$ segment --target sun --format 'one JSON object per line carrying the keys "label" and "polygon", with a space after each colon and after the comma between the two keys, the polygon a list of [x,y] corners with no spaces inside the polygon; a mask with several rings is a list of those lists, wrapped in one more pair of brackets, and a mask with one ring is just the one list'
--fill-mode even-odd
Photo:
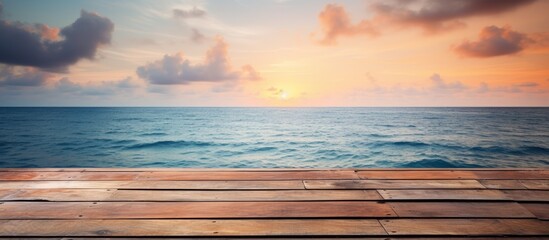
{"label": "sun", "polygon": [[287,100],[288,98],[289,97],[287,92],[285,91],[280,91],[279,96],[281,100]]}

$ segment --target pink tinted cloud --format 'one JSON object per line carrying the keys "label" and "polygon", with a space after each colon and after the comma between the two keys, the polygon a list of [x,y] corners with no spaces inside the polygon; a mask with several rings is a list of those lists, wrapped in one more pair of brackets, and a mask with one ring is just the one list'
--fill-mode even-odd
{"label": "pink tinted cloud", "polygon": [[471,57],[484,58],[515,54],[520,52],[526,48],[534,45],[538,43],[527,34],[514,31],[508,26],[503,27],[489,26],[481,30],[476,41],[465,40],[460,44],[454,47],[454,51],[458,54],[465,57]]}
{"label": "pink tinted cloud", "polygon": [[319,43],[326,45],[335,44],[336,40],[339,36],[343,36],[366,35],[371,37],[376,35],[379,33],[377,31],[370,21],[364,20],[356,24],[352,23],[348,14],[342,6],[335,4],[329,4],[325,6],[323,11],[319,14],[318,18],[320,23],[321,29],[324,35],[320,41],[319,39]]}

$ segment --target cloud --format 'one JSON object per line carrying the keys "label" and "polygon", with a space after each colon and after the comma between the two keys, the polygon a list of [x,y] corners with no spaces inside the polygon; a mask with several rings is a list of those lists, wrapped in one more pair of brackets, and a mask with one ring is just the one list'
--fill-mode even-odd
{"label": "cloud", "polygon": [[112,81],[103,81],[99,83],[90,83],[85,85],[73,82],[66,77],[62,78],[56,82],[53,89],[60,92],[67,93],[73,93],[85,95],[93,95],[98,96],[107,95],[111,95],[119,93],[128,92],[138,87],[138,85],[133,82],[131,77],[126,77],[125,79]]}
{"label": "cloud", "polygon": [[205,39],[206,41],[206,38],[201,32],[194,28],[192,30],[191,41],[195,43],[200,43],[204,42]]}
{"label": "cloud", "polygon": [[0,52],[0,62],[11,65],[30,66],[44,69],[50,71],[66,71],[69,66],[74,64],[83,59],[94,59],[96,52],[99,47],[110,43],[112,33],[114,29],[114,25],[109,19],[90,12],[82,10],[79,18],[72,24],[60,30],[43,24],[30,25],[17,22],[11,22],[4,20],[0,20]]}
{"label": "cloud", "polygon": [[544,94],[548,92],[548,90],[539,88],[540,84],[533,82],[526,82],[505,86],[501,86],[493,87],[484,82],[482,82],[477,90],[477,92],[482,93],[523,93],[540,94]]}
{"label": "cloud", "polygon": [[525,88],[538,87],[539,85],[539,84],[535,82],[526,82],[518,84],[517,84],[514,86],[521,87],[527,87]]}
{"label": "cloud", "polygon": [[430,78],[433,84],[432,90],[436,91],[437,92],[454,92],[461,91],[467,89],[465,85],[458,81],[453,82],[449,83],[442,79],[440,75],[435,73]]}
{"label": "cloud", "polygon": [[336,40],[339,36],[343,36],[366,35],[372,37],[378,35],[378,31],[374,27],[370,21],[364,20],[356,24],[352,23],[348,14],[342,6],[335,4],[329,4],[325,6],[323,11],[319,14],[318,19],[320,23],[320,26],[324,36],[319,41],[319,43],[326,45],[336,44]]}
{"label": "cloud", "polygon": [[241,77],[242,79],[253,80],[260,80],[262,79],[260,75],[251,65],[247,64],[247,65],[242,66]]}
{"label": "cloud", "polygon": [[422,28],[426,33],[434,33],[449,30],[465,26],[462,20],[471,17],[497,14],[510,11],[534,2],[536,0],[499,0],[495,1],[491,0],[447,0],[443,1],[435,0],[426,0],[422,1],[412,0],[402,0],[398,1],[373,3],[370,7],[376,14],[375,18],[379,22],[405,27],[413,26]]}
{"label": "cloud", "polygon": [[203,10],[196,7],[192,7],[194,8],[188,10],[178,9],[174,9],[172,10],[174,18],[180,18],[184,19],[191,18],[200,18],[205,16],[206,15],[206,11]]}
{"label": "cloud", "polygon": [[48,79],[52,76],[52,74],[34,69],[29,67],[24,67],[4,66],[0,71],[0,86],[17,86],[22,87],[41,86],[45,84]]}
{"label": "cloud", "polygon": [[371,18],[362,20],[355,24],[352,23],[348,14],[342,6],[334,4],[327,4],[318,17],[320,25],[322,36],[318,43],[326,45],[334,45],[338,37],[348,37],[362,35],[373,37],[381,34],[381,29],[392,27],[401,28],[408,28],[413,27],[422,29],[425,33],[432,34],[464,27],[465,25],[464,20],[471,17],[498,14],[514,10],[536,1],[534,0],[447,0],[442,1],[438,0],[395,0],[391,1],[381,1],[370,4],[369,8],[373,15]]}
{"label": "cloud", "polygon": [[506,27],[500,28],[496,26],[489,26],[484,28],[483,28],[479,34],[477,41],[470,41],[466,40],[454,48],[454,51],[460,55],[467,57],[481,57],[479,58],[491,57],[514,54],[521,51],[530,44],[535,42],[531,39],[530,39],[527,34],[520,33],[515,31],[512,31],[510,27]]}
{"label": "cloud", "polygon": [[188,84],[194,82],[218,82],[242,79],[249,79],[254,80],[260,78],[258,73],[250,65],[246,65],[239,71],[232,68],[228,54],[228,45],[221,37],[217,37],[215,45],[207,51],[204,62],[199,64],[192,64],[190,60],[185,58],[182,52],[172,55],[165,55],[163,59],[159,60],[137,68],[137,75],[152,84],[167,85]]}

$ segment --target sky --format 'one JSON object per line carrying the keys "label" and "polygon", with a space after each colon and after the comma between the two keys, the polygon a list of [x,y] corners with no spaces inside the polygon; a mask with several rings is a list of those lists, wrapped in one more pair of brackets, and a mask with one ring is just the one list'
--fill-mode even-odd
{"label": "sky", "polygon": [[0,0],[0,106],[241,106],[245,107],[398,106],[549,106],[549,0],[355,0],[351,1],[293,0],[154,1],[150,0]]}

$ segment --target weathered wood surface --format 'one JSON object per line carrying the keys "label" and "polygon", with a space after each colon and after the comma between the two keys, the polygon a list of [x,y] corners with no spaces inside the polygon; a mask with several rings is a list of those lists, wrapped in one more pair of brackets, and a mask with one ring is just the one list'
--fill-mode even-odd
{"label": "weathered wood surface", "polygon": [[549,235],[549,222],[533,219],[444,219],[395,219],[393,220],[381,220],[380,222],[390,235],[477,235],[481,236],[486,235]]}
{"label": "weathered wood surface", "polygon": [[216,218],[342,218],[359,217],[363,218],[382,217],[395,217],[396,215],[389,205],[375,202],[360,201],[350,202],[341,201],[337,202],[158,202],[154,203],[148,202],[66,202],[7,202],[0,205],[0,219],[139,219]]}
{"label": "weathered wood surface", "polygon": [[352,239],[419,239],[424,236],[430,239],[514,239],[545,239],[549,234],[549,169],[179,169],[68,168],[28,169],[0,169],[0,237],[49,237],[53,239],[74,239],[71,237],[121,237],[125,238],[184,237],[204,237],[220,239],[238,237],[264,238],[279,237],[326,239],[345,237]]}
{"label": "weathered wood surface", "polygon": [[305,180],[304,182],[306,189],[479,189],[486,188],[476,180]]}

